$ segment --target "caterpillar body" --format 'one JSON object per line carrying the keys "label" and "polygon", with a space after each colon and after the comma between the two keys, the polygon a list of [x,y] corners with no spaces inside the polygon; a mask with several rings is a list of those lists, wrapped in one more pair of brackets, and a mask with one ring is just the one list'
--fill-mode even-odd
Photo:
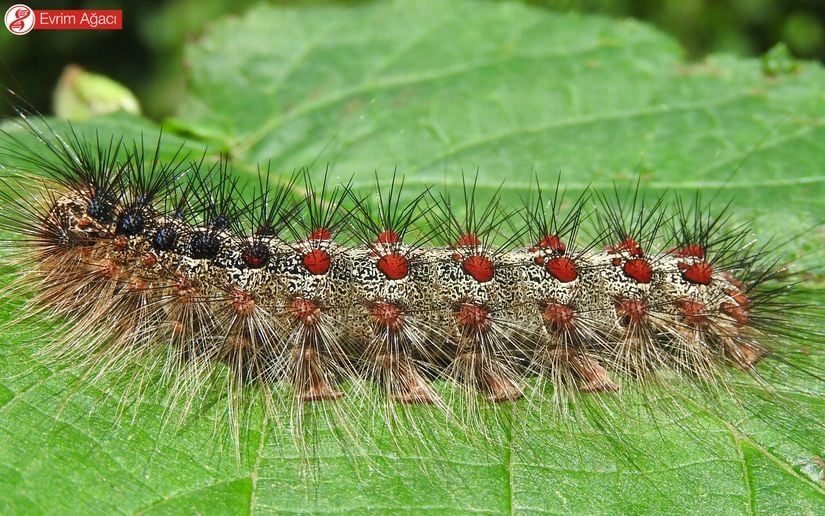
{"label": "caterpillar body", "polygon": [[[764,250],[752,251],[744,227],[725,228],[726,215],[711,216],[701,203],[678,203],[675,214],[666,215],[662,198],[647,206],[635,195],[628,201],[600,196],[595,215],[601,227],[593,241],[580,246],[579,227],[589,212],[590,196],[582,195],[562,214],[559,184],[548,203],[540,193],[519,209],[502,206],[497,197],[478,203],[474,182],[465,182],[463,204],[428,190],[402,202],[403,179],[395,175],[385,185],[377,178],[377,204],[356,195],[348,185],[315,184],[305,170],[273,187],[271,174],[260,175],[255,195],[245,199],[225,160],[210,168],[181,156],[165,162],[139,144],[88,142],[73,131],[68,137],[46,134],[27,121],[48,152],[6,147],[5,151],[51,179],[6,178],[26,195],[7,194],[2,229],[17,236],[8,242],[9,253],[27,267],[18,285],[34,293],[28,314],[54,321],[57,329],[45,354],[106,370],[121,371],[150,356],[186,407],[194,403],[208,375],[223,369],[230,402],[235,403],[246,389],[260,389],[271,402],[273,389],[289,386],[295,406],[341,398],[347,385],[354,395],[367,395],[368,385],[379,385],[379,396],[391,403],[435,405],[450,413],[456,408],[432,386],[444,382],[468,401],[511,402],[523,398],[532,379],[541,379],[531,396],[549,396],[562,411],[574,393],[609,393],[619,391],[622,379],[662,380],[662,372],[675,372],[701,386],[722,384],[729,364],[758,376],[757,362],[769,352],[779,330],[774,275],[764,264]],[[302,199],[294,194],[300,183],[306,193]]]}

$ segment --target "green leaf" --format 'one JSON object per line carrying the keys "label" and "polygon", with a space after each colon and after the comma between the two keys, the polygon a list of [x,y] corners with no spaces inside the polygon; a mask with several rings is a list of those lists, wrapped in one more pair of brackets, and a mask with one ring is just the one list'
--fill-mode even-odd
{"label": "green leaf", "polygon": [[59,117],[72,120],[85,120],[93,116],[122,110],[134,114],[140,114],[139,103],[134,94],[121,84],[107,77],[97,74],[91,73],[76,65],[68,65],[64,70],[53,94],[55,115]]}
{"label": "green leaf", "polygon": [[[558,174],[573,193],[589,184],[599,192],[640,179],[643,192],[691,195],[699,188],[722,204],[731,199],[735,219],[754,221],[755,239],[777,238],[776,257],[810,270],[801,298],[821,305],[825,175],[820,168],[825,149],[825,70],[813,62],[765,69],[762,60],[713,55],[700,63],[686,63],[674,41],[641,23],[550,12],[517,4],[474,1],[402,0],[311,8],[257,7],[242,17],[216,21],[186,52],[190,96],[169,128],[196,141],[188,146],[229,152],[239,173],[252,174],[260,162],[284,173],[308,165],[320,177],[328,166],[336,178],[354,175],[357,188],[369,191],[375,174],[387,178],[396,167],[414,188],[435,185],[456,194],[464,174],[479,172],[479,183],[487,194],[503,184],[504,202],[516,202],[531,190],[535,173],[551,189]],[[743,387],[740,410],[734,403],[687,394],[676,401],[641,395],[633,389],[602,404],[581,400],[582,425],[552,417],[549,408],[523,402],[499,409],[484,436],[462,432],[419,409],[423,430],[389,435],[380,417],[354,403],[343,407],[356,436],[318,422],[307,443],[312,461],[301,458],[286,425],[261,425],[252,413],[238,451],[224,435],[223,404],[176,432],[162,426],[165,407],[153,398],[131,400],[118,385],[95,383],[66,398],[78,379],[72,371],[47,367],[33,353],[40,343],[22,331],[41,336],[46,329],[32,323],[6,331],[0,353],[0,503],[5,512],[267,512],[271,511],[548,512],[814,512],[825,503],[822,474],[825,410],[824,384],[788,367],[764,370],[784,397],[769,396],[757,387]],[[80,124],[80,129],[150,137],[157,128],[135,117],[120,115]],[[814,352],[807,364],[822,371],[823,359]],[[14,305],[1,313],[5,319],[15,318]],[[120,403],[131,405],[118,423]],[[171,135],[168,155],[180,140]],[[614,416],[588,413],[611,410]]]}

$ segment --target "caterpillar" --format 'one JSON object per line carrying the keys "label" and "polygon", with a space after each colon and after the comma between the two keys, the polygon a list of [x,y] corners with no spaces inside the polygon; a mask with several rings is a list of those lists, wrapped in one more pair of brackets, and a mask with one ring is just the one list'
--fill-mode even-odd
{"label": "caterpillar", "polygon": [[[230,413],[236,417],[246,391],[256,390],[271,409],[276,392],[289,389],[295,426],[306,403],[333,403],[342,396],[376,397],[389,404],[426,404],[450,414],[475,403],[509,403],[525,397],[550,397],[556,410],[564,412],[574,396],[615,394],[626,380],[661,386],[671,373],[699,388],[724,390],[731,367],[759,379],[762,358],[781,351],[784,333],[805,331],[783,318],[785,289],[767,248],[753,248],[747,226],[730,224],[725,210],[714,216],[698,197],[692,202],[676,200],[674,214],[666,213],[663,197],[647,204],[638,196],[598,196],[595,210],[586,191],[564,210],[560,177],[548,200],[537,176],[535,197],[520,207],[503,206],[498,197],[477,200],[474,180],[466,177],[459,201],[430,189],[406,196],[403,176],[376,177],[375,200],[358,196],[347,182],[336,184],[326,174],[318,184],[306,169],[285,178],[262,172],[247,196],[225,159],[208,166],[181,153],[166,161],[141,142],[89,140],[73,130],[66,137],[22,119],[27,129],[39,138],[41,149],[28,149],[9,132],[2,153],[45,177],[6,176],[0,228],[7,233],[6,252],[22,272],[12,291],[26,290],[31,298],[22,310],[28,318],[45,319],[53,329],[42,352],[60,362],[80,364],[99,375],[128,371],[149,360],[169,385],[175,402],[192,408],[212,375],[221,370]],[[596,235],[583,242],[578,232],[585,218],[598,220]]]}
{"label": "caterpillar", "polygon": [[[757,245],[748,226],[700,196],[643,198],[638,185],[626,192],[565,194],[563,177],[536,178],[532,193],[519,205],[504,204],[499,192],[484,197],[474,176],[465,176],[458,198],[434,187],[411,192],[401,174],[375,175],[373,193],[360,195],[349,180],[303,170],[281,175],[262,167],[256,179],[245,185],[227,157],[212,162],[183,148],[161,153],[164,135],[153,144],[57,129],[22,113],[16,130],[3,132],[0,150],[4,171],[0,217],[4,259],[17,276],[4,296],[13,304],[12,326],[33,324],[37,361],[78,371],[80,385],[109,382],[122,388],[121,409],[140,406],[157,392],[164,416],[178,428],[218,405],[217,431],[229,433],[236,451],[249,443],[249,419],[261,414],[263,427],[289,436],[303,458],[311,458],[330,427],[342,451],[376,468],[367,450],[391,448],[403,456],[438,455],[441,447],[468,440],[471,453],[499,453],[503,436],[539,434],[547,446],[567,446],[599,429],[608,441],[586,441],[587,453],[625,463],[632,472],[639,448],[625,433],[654,406],[674,415],[653,425],[668,425],[695,402],[713,414],[732,403],[751,417],[765,419],[790,442],[800,439],[796,425],[809,425],[811,438],[821,434],[821,423],[796,407],[793,397],[783,394],[789,371],[817,385],[822,374],[810,357],[821,354],[818,307],[796,299],[793,279],[775,259],[776,242]],[[553,450],[533,444],[524,452],[540,465]],[[800,462],[800,473],[816,479],[816,463]],[[445,472],[427,475],[440,490]],[[705,435],[684,435],[706,447]],[[802,437],[801,449],[817,449]]]}

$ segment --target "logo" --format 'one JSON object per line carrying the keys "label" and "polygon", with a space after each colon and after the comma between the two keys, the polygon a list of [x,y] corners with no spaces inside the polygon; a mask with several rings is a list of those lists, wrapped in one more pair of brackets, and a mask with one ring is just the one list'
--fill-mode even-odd
{"label": "logo", "polygon": [[110,9],[81,9],[35,10],[24,4],[15,4],[6,11],[4,21],[7,28],[12,34],[23,35],[33,30],[122,30],[122,11]]}
{"label": "logo", "polygon": [[34,10],[23,4],[15,4],[8,9],[5,14],[4,20],[6,28],[13,34],[18,35],[24,35],[31,31],[34,27],[36,18]]}

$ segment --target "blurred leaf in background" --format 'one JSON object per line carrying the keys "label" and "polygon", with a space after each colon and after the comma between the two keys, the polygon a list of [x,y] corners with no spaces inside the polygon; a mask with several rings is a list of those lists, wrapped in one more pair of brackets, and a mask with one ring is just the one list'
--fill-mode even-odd
{"label": "blurred leaf in background", "polygon": [[[78,2],[58,0],[48,2],[48,8],[121,8],[124,12],[124,30],[117,31],[38,31],[19,38],[0,30],[0,71],[0,85],[20,91],[40,112],[52,112],[51,93],[43,85],[53,87],[65,65],[73,63],[122,83],[136,94],[149,118],[159,119],[175,112],[185,96],[184,72],[188,64],[182,60],[182,50],[186,41],[199,37],[212,21],[223,15],[239,15],[257,0],[237,0],[229,3],[222,0],[128,0],[116,2],[105,0],[89,0]],[[795,56],[825,60],[825,2],[811,0],[522,0],[527,3],[562,12],[573,11],[605,14],[618,17],[632,17],[647,21],[674,36],[686,50],[690,59],[698,59],[709,53],[729,52],[740,55],[759,55],[783,41]],[[273,5],[307,6],[316,5],[355,5],[363,1],[303,0],[269,1]],[[12,112],[8,106],[0,106],[0,115]]]}
{"label": "blurred leaf in background", "polygon": [[64,70],[55,89],[53,99],[53,106],[55,117],[79,121],[96,116],[121,110],[134,114],[140,114],[140,107],[137,99],[126,87],[104,76],[91,73],[76,65],[68,65]]}

